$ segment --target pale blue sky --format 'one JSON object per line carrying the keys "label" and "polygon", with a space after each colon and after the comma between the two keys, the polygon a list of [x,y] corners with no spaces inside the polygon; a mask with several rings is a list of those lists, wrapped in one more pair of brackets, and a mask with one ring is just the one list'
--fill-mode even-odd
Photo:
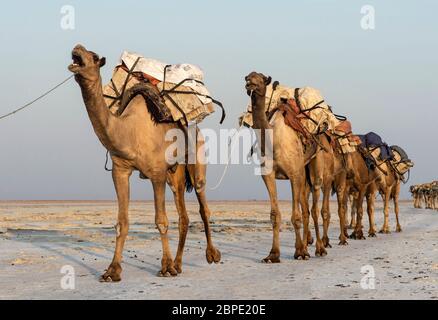
{"label": "pale blue sky", "polygon": [[[205,71],[206,83],[212,94],[224,103],[228,116],[222,128],[235,128],[237,117],[248,101],[244,88],[244,76],[254,70],[270,75],[282,83],[297,87],[307,85],[319,88],[337,113],[348,115],[356,133],[377,132],[390,144],[398,144],[406,150],[415,163],[409,184],[438,179],[437,158],[438,80],[436,74],[438,67],[437,19],[438,5],[436,1],[293,1],[194,1],[82,1],[10,1],[3,3],[0,15],[1,61],[0,93],[2,114],[30,100],[69,75],[70,51],[77,42],[107,57],[107,66],[102,70],[104,82],[108,81],[113,68],[123,50],[138,51],[146,56],[172,63],[188,62],[201,66]],[[105,151],[97,139],[86,114],[77,84],[72,81],[31,108],[0,122],[0,199],[114,199],[114,193],[110,174],[103,170]],[[209,199],[267,199],[266,190],[260,177],[254,176],[252,166],[231,166],[219,190],[207,192]],[[366,32],[360,28],[361,7],[367,4],[374,5],[376,12],[376,30]],[[76,29],[72,31],[61,30],[61,7],[66,4],[73,5],[76,11]],[[152,199],[150,184],[132,176],[132,194],[134,199]],[[209,166],[208,185],[213,186],[221,174],[223,166]],[[219,129],[219,113],[202,123],[203,127]],[[279,194],[282,199],[290,199],[289,183],[279,182]],[[403,198],[408,196],[406,184],[402,192]]]}

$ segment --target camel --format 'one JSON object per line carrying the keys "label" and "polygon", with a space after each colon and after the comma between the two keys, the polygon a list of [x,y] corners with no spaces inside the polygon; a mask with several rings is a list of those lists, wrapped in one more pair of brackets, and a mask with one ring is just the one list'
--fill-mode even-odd
{"label": "camel", "polygon": [[[283,117],[279,112],[271,124],[269,123],[268,118],[265,112],[265,103],[266,87],[271,83],[271,78],[256,72],[251,72],[245,79],[246,83],[245,87],[251,99],[252,107],[253,127],[257,133],[257,137],[263,158],[264,154],[265,139],[267,135],[271,135],[272,141],[272,159],[265,159],[262,165],[273,169],[269,172],[263,172],[262,177],[269,194],[271,209],[270,217],[273,229],[273,241],[271,250],[268,256],[261,261],[269,263],[280,263],[280,241],[279,236],[281,221],[281,215],[278,204],[276,185],[276,179],[290,180],[292,192],[292,214],[291,221],[293,225],[295,233],[295,249],[294,258],[306,260],[310,257],[307,247],[307,243],[309,222],[309,210],[305,195],[305,162],[302,143],[296,131],[285,124]],[[301,237],[301,221],[303,224],[303,237]]]}
{"label": "camel", "polygon": [[399,197],[401,182],[400,178],[390,165],[388,165],[388,161],[384,161],[379,167],[383,170],[380,172],[381,178],[376,180],[376,185],[381,195],[384,202],[384,222],[382,227],[379,233],[390,234],[389,223],[389,202],[392,198],[394,204],[394,208],[396,219],[396,232],[402,232],[401,226],[399,220]]}
{"label": "camel", "polygon": [[[100,72],[100,68],[105,65],[105,58],[101,58],[95,53],[86,49],[82,45],[77,45],[72,52],[73,63],[69,65],[68,69],[75,74],[75,80],[79,84],[86,109],[94,130],[101,143],[110,153],[113,164],[112,175],[118,202],[118,215],[116,227],[117,232],[115,250],[113,259],[105,273],[101,277],[101,281],[120,281],[122,269],[121,265],[123,248],[128,233],[129,225],[128,209],[129,203],[129,180],[133,171],[137,170],[151,181],[154,193],[155,215],[155,223],[160,235],[162,243],[162,255],[160,275],[165,276],[175,276],[182,271],[182,258],[189,220],[185,207],[184,194],[185,183],[192,183],[201,206],[200,213],[204,223],[207,240],[206,258],[209,263],[220,261],[220,251],[216,249],[212,243],[209,224],[210,212],[207,205],[205,195],[205,166],[169,164],[166,160],[166,150],[173,141],[165,141],[166,132],[171,129],[179,129],[178,123],[156,123],[143,97],[139,95],[133,98],[121,116],[117,116],[110,112],[104,100]],[[168,234],[168,220],[165,208],[165,192],[166,182],[170,185],[174,195],[176,206],[179,216],[179,240],[177,253],[174,261],[170,252]]]}
{"label": "camel", "polygon": [[[369,219],[369,228],[368,235],[372,237],[376,235],[376,232],[374,222],[374,205],[376,189],[375,181],[381,177],[377,169],[368,169],[365,161],[362,155],[359,151],[350,152],[351,165],[350,169],[351,176],[348,181],[349,189],[353,187],[357,192],[357,197],[354,198],[354,204],[356,211],[356,223],[354,227],[354,231],[351,233],[350,238],[362,240],[365,239],[363,232],[362,217],[363,219],[363,201],[365,197],[367,200],[367,211]],[[346,196],[344,201],[347,201]]]}
{"label": "camel", "polygon": [[[312,206],[311,211],[316,235],[317,239],[316,244],[316,256],[325,255],[327,254],[324,248],[329,248],[331,247],[328,235],[328,230],[330,223],[330,196],[332,192],[337,194],[340,229],[344,231],[345,221],[345,213],[344,200],[346,189],[347,168],[346,164],[347,160],[342,159],[343,155],[335,151],[329,140],[336,138],[327,136],[326,134],[320,134],[317,138],[323,148],[319,149],[314,157],[308,165],[310,180],[310,184],[307,182],[307,193],[312,192]],[[323,219],[323,235],[320,239],[318,221],[318,204],[321,188],[323,194],[323,198],[321,210],[321,215]],[[346,234],[342,231],[339,237],[339,245],[344,245],[348,244]],[[308,243],[313,242],[309,231]],[[348,159],[348,154],[344,156]],[[320,242],[322,242],[322,249],[321,247]]]}

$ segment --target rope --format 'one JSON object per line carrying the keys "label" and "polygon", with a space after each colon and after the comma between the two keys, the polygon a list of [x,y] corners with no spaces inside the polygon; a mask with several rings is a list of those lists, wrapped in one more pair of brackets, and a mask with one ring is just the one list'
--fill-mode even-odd
{"label": "rope", "polygon": [[1,116],[0,115],[0,120],[10,116],[30,106],[34,103],[43,98],[58,88],[71,79],[74,75],[74,73],[67,78],[49,90],[39,96],[33,100],[22,106],[18,108],[13,111]]}
{"label": "rope", "polygon": [[[233,143],[235,140],[235,136],[239,137],[240,133],[241,130],[244,125],[243,118],[241,124],[237,129],[237,130],[230,139],[228,146],[229,147],[231,146],[229,155],[228,156],[227,162],[220,178],[214,187],[208,188],[210,190],[216,190],[221,184],[228,170],[228,169],[235,145]],[[245,107],[244,112],[248,111],[247,110],[247,107]]]}

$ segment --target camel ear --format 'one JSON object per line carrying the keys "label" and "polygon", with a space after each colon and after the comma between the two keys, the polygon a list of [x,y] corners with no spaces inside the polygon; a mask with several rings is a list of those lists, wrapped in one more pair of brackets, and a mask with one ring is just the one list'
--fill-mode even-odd
{"label": "camel ear", "polygon": [[270,84],[272,80],[273,79],[269,76],[266,78],[265,76],[265,84],[266,86]]}
{"label": "camel ear", "polygon": [[106,64],[106,59],[107,58],[103,57],[99,60],[99,66],[102,67]]}

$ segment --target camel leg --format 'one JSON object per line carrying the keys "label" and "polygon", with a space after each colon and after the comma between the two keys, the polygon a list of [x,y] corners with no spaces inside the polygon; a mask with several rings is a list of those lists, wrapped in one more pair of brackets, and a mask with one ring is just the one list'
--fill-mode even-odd
{"label": "camel leg", "polygon": [[363,201],[365,194],[365,192],[366,188],[361,188],[357,197],[355,200],[356,204],[357,215],[355,228],[353,232],[350,236],[350,238],[355,239],[362,240],[366,238],[363,235],[363,228],[362,224],[363,212]]}
{"label": "camel leg", "polygon": [[[330,202],[331,185],[332,185],[331,181],[329,181],[324,183],[323,192],[322,214],[323,222],[323,235],[322,239],[324,247],[327,248],[331,248],[329,241],[328,233],[328,229],[330,224],[330,207],[329,200]],[[343,215],[342,217],[342,221],[339,221],[343,224],[344,224]]]}
{"label": "camel leg", "polygon": [[189,164],[190,171],[197,173],[193,176],[192,174],[191,176],[194,186],[196,195],[200,206],[200,214],[203,221],[205,233],[207,241],[206,257],[208,264],[215,263],[219,263],[221,259],[221,254],[219,250],[213,245],[211,234],[210,220],[211,213],[207,203],[205,192],[206,178],[206,166],[198,163],[194,166]]}
{"label": "camel leg", "polygon": [[[308,204],[309,201],[311,190],[310,186],[306,181],[305,186],[305,198]],[[307,234],[307,243],[308,245],[312,245],[314,241],[310,228]]]}
{"label": "camel leg", "polygon": [[177,253],[174,262],[175,268],[179,274],[182,272],[182,260],[186,238],[188,230],[189,223],[189,219],[185,205],[184,193],[185,183],[185,166],[179,165],[176,172],[168,175],[168,181],[174,195],[174,200],[179,216],[179,239]]}
{"label": "camel leg", "polygon": [[162,243],[162,248],[163,254],[161,262],[162,267],[159,273],[160,276],[176,276],[178,273],[175,267],[170,250],[169,244],[168,233],[168,220],[167,215],[165,209],[165,192],[166,184],[165,180],[161,178],[152,180],[154,194],[155,214],[155,223],[159,231]]}
{"label": "camel leg", "polygon": [[400,187],[400,183],[397,183],[396,187],[395,185],[395,188],[393,196],[394,208],[396,219],[396,224],[397,222],[396,228],[396,232],[401,232],[402,230],[399,220],[399,199]]}
{"label": "camel leg", "polygon": [[346,245],[348,244],[347,239],[348,236],[345,215],[346,217],[346,204],[345,206],[346,198],[346,189],[345,180],[341,182],[340,182],[336,189],[337,193],[338,213],[340,225],[340,232],[339,241],[340,239],[339,245]]}
{"label": "camel leg", "polygon": [[389,203],[391,190],[387,186],[384,190],[384,223],[381,230],[380,229],[379,233],[383,233],[388,234],[390,233],[389,226]]}
{"label": "camel leg", "polygon": [[369,227],[368,236],[371,237],[376,237],[376,233],[374,217],[374,212],[375,194],[376,192],[374,184],[372,185],[374,186],[370,186],[370,189],[366,196],[367,204],[367,211],[369,219]]}
{"label": "camel leg", "polygon": [[[308,202],[305,196],[304,190],[305,184],[305,178],[303,173],[302,179],[295,179],[291,181],[292,195],[292,213],[291,222],[294,227],[296,239],[295,240],[295,249],[294,258],[299,259],[308,260],[310,256],[307,249],[307,242],[309,230],[309,218],[310,214],[309,211]],[[301,228],[301,220],[303,223],[303,238],[301,238],[300,230]],[[300,204],[302,214],[300,214]]]}
{"label": "camel leg", "polygon": [[310,168],[310,177],[312,185],[312,205],[311,212],[314,223],[315,232],[316,236],[315,251],[315,256],[324,256],[328,254],[324,247],[324,243],[323,243],[320,235],[319,224],[319,213],[318,202],[320,197],[322,178],[320,175],[320,166],[318,164],[320,160],[318,154],[316,158],[309,164]]}
{"label": "camel leg", "polygon": [[270,252],[268,256],[261,261],[268,263],[280,263],[280,241],[279,236],[281,221],[281,214],[279,210],[278,204],[276,187],[275,178],[275,173],[273,172],[266,175],[262,175],[263,180],[267,188],[269,194],[271,205],[271,210],[270,217],[273,229],[273,238],[272,247]]}
{"label": "camel leg", "polygon": [[357,213],[357,209],[356,205],[355,198],[353,195],[349,195],[351,209],[350,210],[351,214],[351,218],[349,226],[349,229],[354,229],[354,227],[356,224]]}
{"label": "camel leg", "polygon": [[116,282],[121,280],[121,274],[122,270],[121,266],[122,254],[125,241],[128,233],[129,225],[128,206],[129,208],[129,178],[132,172],[132,169],[118,166],[116,160],[113,167],[112,176],[118,200],[118,217],[116,227],[117,234],[116,235],[116,244],[113,259],[106,272],[102,275],[100,280],[108,282],[112,281]]}

